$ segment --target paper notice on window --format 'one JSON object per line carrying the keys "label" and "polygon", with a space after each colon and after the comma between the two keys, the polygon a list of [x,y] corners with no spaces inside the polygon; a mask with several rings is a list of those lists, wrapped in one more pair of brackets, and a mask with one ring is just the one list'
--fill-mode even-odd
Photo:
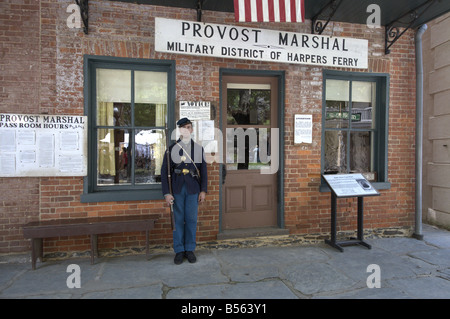
{"label": "paper notice on window", "polygon": [[299,114],[295,115],[294,136],[294,142],[295,144],[306,143],[312,143],[312,115],[297,115]]}
{"label": "paper notice on window", "polygon": [[198,121],[199,127],[198,126],[199,134],[199,139],[203,141],[211,141],[215,139],[214,122],[213,120],[204,120],[202,121]]}
{"label": "paper notice on window", "polygon": [[211,112],[211,102],[201,101],[180,101],[179,108],[179,117],[182,118],[186,117],[190,120],[210,120]]}

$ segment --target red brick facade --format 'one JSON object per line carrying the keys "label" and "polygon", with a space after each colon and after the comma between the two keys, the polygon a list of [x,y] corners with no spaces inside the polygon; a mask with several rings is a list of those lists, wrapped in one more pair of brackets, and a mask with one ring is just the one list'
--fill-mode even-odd
{"label": "red brick facade", "polygon": [[[176,100],[209,100],[219,105],[219,68],[286,71],[285,101],[285,156],[284,213],[285,227],[293,234],[316,234],[330,232],[330,193],[319,193],[322,125],[322,67],[235,60],[160,53],[154,51],[154,17],[196,20],[196,10],[148,6],[110,1],[89,1],[89,34],[85,35],[81,29],[69,29],[65,23],[70,14],[65,11],[74,1],[13,0],[0,2],[0,113],[55,114],[84,115],[83,78],[83,55],[96,55],[133,58],[176,60]],[[324,34],[369,39],[369,69],[363,72],[390,73],[389,138],[389,180],[392,189],[380,191],[381,197],[365,199],[365,229],[412,227],[414,218],[415,55],[413,32],[408,32],[392,47],[391,54],[384,55],[384,28],[370,29],[363,25],[331,22]],[[83,187],[83,177],[61,177],[22,178],[0,178],[0,254],[26,252],[30,243],[22,237],[21,225],[33,220],[153,213],[160,214],[160,218],[151,234],[152,245],[169,245],[172,241],[168,211],[161,200],[151,201],[92,203],[80,203]],[[209,181],[207,203],[200,207],[197,240],[202,241],[215,240],[219,230],[219,167],[216,163],[208,165]],[[293,131],[294,115],[300,113],[313,114],[313,144],[295,146]],[[99,248],[143,247],[145,238],[142,233],[99,236]],[[88,236],[45,241],[44,252],[83,251],[89,248]],[[354,230],[356,226],[356,200],[346,199],[338,202],[338,230]],[[311,33],[308,21],[302,24],[252,24],[253,27],[307,33]],[[206,23],[235,24],[233,14],[205,11],[202,18]],[[359,71],[352,69],[339,69],[343,71]]]}

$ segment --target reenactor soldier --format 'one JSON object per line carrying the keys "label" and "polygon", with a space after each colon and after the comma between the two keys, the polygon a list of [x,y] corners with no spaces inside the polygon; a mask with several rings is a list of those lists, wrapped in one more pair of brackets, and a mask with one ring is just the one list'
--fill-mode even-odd
{"label": "reenactor soldier", "polygon": [[207,191],[207,166],[204,157],[204,150],[202,146],[196,143],[190,138],[193,131],[192,122],[187,118],[182,118],[177,123],[180,133],[180,138],[166,150],[171,156],[164,156],[161,172],[162,190],[166,201],[168,205],[173,205],[174,228],[173,233],[173,248],[175,253],[174,264],[182,264],[183,258],[186,257],[190,263],[196,262],[196,257],[194,253],[196,246],[196,231],[197,225],[198,203],[204,203]]}

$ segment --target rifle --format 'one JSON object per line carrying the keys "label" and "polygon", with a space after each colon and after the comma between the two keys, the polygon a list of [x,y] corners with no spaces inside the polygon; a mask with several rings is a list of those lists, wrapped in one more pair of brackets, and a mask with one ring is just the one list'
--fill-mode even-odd
{"label": "rifle", "polygon": [[[166,135],[166,141],[167,147],[166,151],[167,171],[168,179],[169,193],[173,196],[172,186],[171,175],[171,166],[169,146],[170,140],[168,126],[167,121],[167,117],[166,119],[166,123],[165,127]],[[172,231],[176,231],[175,222],[173,208],[173,203],[171,203],[170,206],[170,211],[171,227]]]}

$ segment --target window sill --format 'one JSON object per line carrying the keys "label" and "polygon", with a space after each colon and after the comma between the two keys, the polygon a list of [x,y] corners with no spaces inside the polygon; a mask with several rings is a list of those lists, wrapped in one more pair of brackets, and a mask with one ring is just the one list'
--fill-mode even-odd
{"label": "window sill", "polygon": [[160,189],[156,190],[135,190],[123,191],[125,190],[117,191],[109,191],[90,193],[86,194],[82,194],[80,200],[82,203],[99,202],[105,202],[128,201],[155,200],[159,200],[164,199]]}
{"label": "window sill", "polygon": [[[376,190],[389,190],[391,187],[391,183],[389,182],[371,182],[372,186],[373,185]],[[321,192],[331,192],[331,191],[328,185],[324,184],[321,184],[319,190]]]}

